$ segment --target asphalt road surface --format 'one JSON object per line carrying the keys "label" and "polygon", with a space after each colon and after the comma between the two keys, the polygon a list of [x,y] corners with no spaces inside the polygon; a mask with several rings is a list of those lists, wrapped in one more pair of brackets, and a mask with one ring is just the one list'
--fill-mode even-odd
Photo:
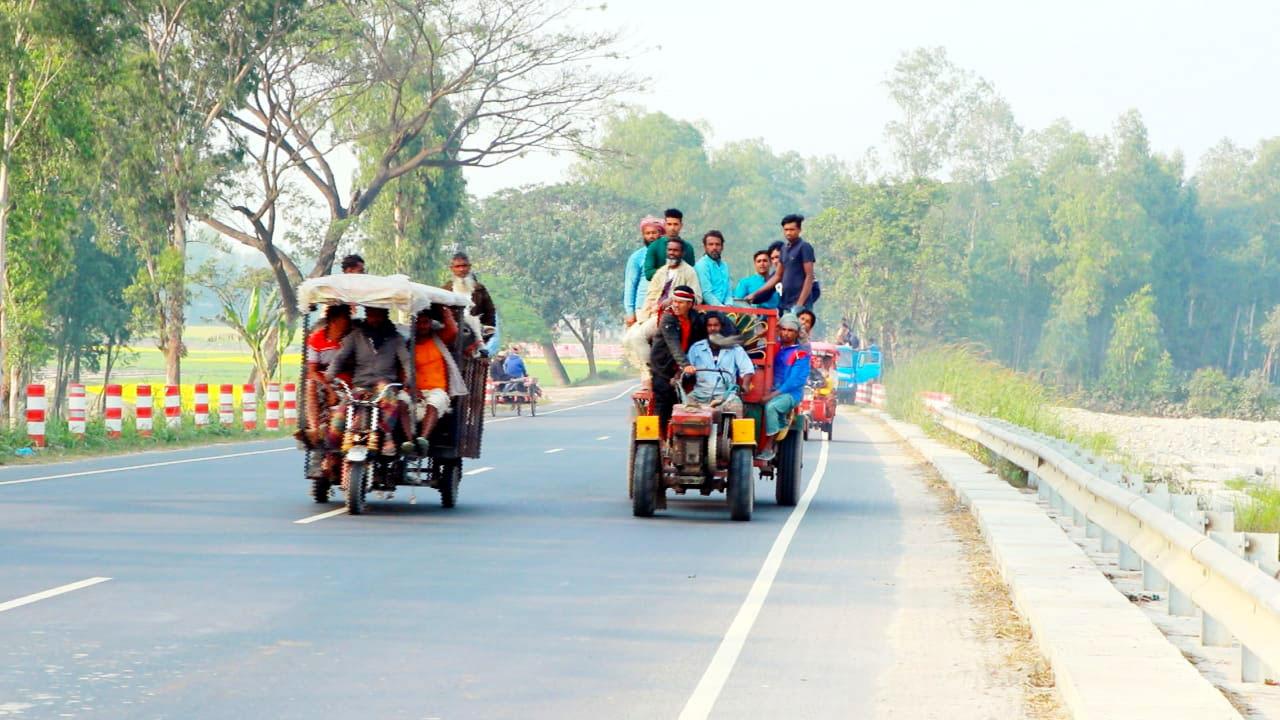
{"label": "asphalt road surface", "polygon": [[[457,509],[442,509],[436,491],[401,489],[393,500],[371,499],[368,515],[351,517],[309,500],[298,451],[277,441],[0,470],[0,717],[45,718],[853,718],[874,716],[879,678],[925,650],[900,647],[888,628],[910,598],[895,589],[900,566],[913,551],[905,518],[930,510],[919,497],[905,507],[895,484],[919,482],[893,445],[865,417],[840,416],[834,442],[807,442],[802,502],[794,509],[774,505],[772,483],[757,482],[756,514],[750,523],[729,522],[723,495],[674,500],[652,520],[632,517],[625,486],[628,401],[617,384],[566,407],[488,425],[482,459],[467,462]],[[963,653],[943,663],[980,676],[984,659]],[[892,717],[925,717],[906,707]]]}

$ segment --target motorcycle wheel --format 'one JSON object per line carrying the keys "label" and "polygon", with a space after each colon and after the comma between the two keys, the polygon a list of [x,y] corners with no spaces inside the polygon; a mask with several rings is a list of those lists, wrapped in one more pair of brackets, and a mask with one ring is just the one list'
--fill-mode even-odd
{"label": "motorcycle wheel", "polygon": [[365,479],[366,468],[364,462],[352,462],[343,460],[343,473],[346,489],[346,507],[349,515],[358,515],[364,513],[366,494]]}

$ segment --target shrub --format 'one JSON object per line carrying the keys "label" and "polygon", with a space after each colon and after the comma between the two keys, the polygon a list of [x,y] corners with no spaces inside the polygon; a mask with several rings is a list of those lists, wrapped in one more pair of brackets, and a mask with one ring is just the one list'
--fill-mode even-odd
{"label": "shrub", "polygon": [[1219,417],[1229,414],[1237,402],[1236,393],[1236,385],[1218,368],[1202,368],[1195,371],[1188,383],[1188,391],[1187,408],[1194,414],[1212,417]]}

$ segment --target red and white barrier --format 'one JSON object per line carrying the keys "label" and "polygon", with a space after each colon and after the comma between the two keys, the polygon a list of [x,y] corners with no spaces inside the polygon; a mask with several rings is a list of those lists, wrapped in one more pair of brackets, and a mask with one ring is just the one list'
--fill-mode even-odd
{"label": "red and white barrier", "polygon": [[193,413],[194,423],[197,428],[201,428],[209,425],[209,386],[203,383],[199,383],[194,385],[193,398]]}
{"label": "red and white barrier", "polygon": [[180,386],[176,385],[165,385],[164,408],[164,415],[167,427],[172,428],[176,428],[180,426],[181,422],[181,393]]}
{"label": "red and white barrier", "polygon": [[83,438],[86,428],[86,415],[87,403],[85,385],[73,383],[68,386],[68,432],[78,439]]}
{"label": "red and white barrier", "polygon": [[943,407],[949,407],[952,402],[952,398],[949,394],[937,392],[923,392],[921,395],[922,401],[928,411],[935,411]]}
{"label": "red and white barrier", "polygon": [[154,403],[151,391],[151,386],[146,384],[136,385],[135,418],[135,427],[139,435],[145,437],[151,437],[153,428],[153,416]]}
{"label": "red and white barrier", "polygon": [[225,426],[231,426],[234,422],[234,404],[233,385],[229,384],[221,384],[219,387],[219,397],[218,401],[219,409],[219,424]]}
{"label": "red and white barrier", "polygon": [[286,426],[296,426],[298,421],[296,383],[286,383],[283,387],[283,419]]}
{"label": "red and white barrier", "polygon": [[242,422],[242,428],[245,430],[256,430],[257,426],[257,403],[256,390],[253,383],[243,385],[242,392],[241,408]]}
{"label": "red and white barrier", "polygon": [[267,384],[266,411],[266,416],[265,421],[267,430],[278,430],[280,427],[280,384],[275,382]]}
{"label": "red and white barrier", "polygon": [[879,383],[871,383],[871,405],[878,408],[882,408],[885,406],[886,398],[885,389],[883,385]]}
{"label": "red and white barrier", "polygon": [[862,383],[857,386],[855,397],[855,403],[867,404],[871,404],[871,388],[869,383]]}
{"label": "red and white barrier", "polygon": [[26,416],[28,437],[36,447],[46,447],[45,425],[47,405],[44,386],[40,384],[32,384],[27,386],[27,403]]}
{"label": "red and white barrier", "polygon": [[122,385],[112,384],[104,388],[105,397],[104,414],[104,420],[108,439],[115,439],[121,437],[123,410]]}

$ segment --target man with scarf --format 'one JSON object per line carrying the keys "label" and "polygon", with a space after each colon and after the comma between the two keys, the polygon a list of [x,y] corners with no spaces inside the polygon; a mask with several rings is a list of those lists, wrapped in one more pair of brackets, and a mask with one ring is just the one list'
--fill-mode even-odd
{"label": "man with scarf", "polygon": [[489,339],[497,325],[496,306],[484,285],[480,283],[471,269],[471,265],[468,255],[462,252],[456,252],[452,259],[451,266],[452,277],[449,282],[442,285],[443,288],[465,296],[471,299],[472,305],[469,313],[465,314],[463,319],[471,330],[476,341],[483,343]]}
{"label": "man with scarf", "polygon": [[687,355],[690,345],[707,337],[702,315],[692,309],[695,299],[694,289],[687,285],[679,285],[672,291],[670,310],[662,315],[659,334],[652,345],[649,362],[655,410],[659,418],[661,436],[665,437],[669,420],[677,398],[677,393],[672,383],[685,375],[694,376],[696,372]]}
{"label": "man with scarf", "polygon": [[[749,392],[755,368],[743,347],[736,327],[728,317],[719,311],[708,311],[705,315],[704,324],[707,337],[692,344],[687,352],[688,361],[698,370],[693,390],[687,395],[690,401],[697,404],[709,404],[739,418],[743,417],[743,405],[740,396]],[[734,385],[738,386],[737,392],[730,392]]]}
{"label": "man with scarf", "polygon": [[458,327],[451,309],[436,304],[418,313],[415,319],[415,345],[413,349],[419,430],[419,435],[411,441],[406,440],[401,449],[407,456],[415,451],[425,456],[429,448],[428,439],[438,420],[450,411],[452,398],[467,395],[466,385],[452,353],[451,347],[457,339]]}
{"label": "man with scarf", "polygon": [[[357,323],[344,339],[340,348],[324,374],[327,383],[342,373],[351,373],[353,388],[376,395],[381,394],[387,384],[405,382],[410,360],[407,345],[390,320],[388,309],[366,306],[364,321]],[[380,429],[383,433],[382,454],[396,455],[395,428],[401,429],[405,437],[412,437],[411,420],[403,410],[402,402],[395,392],[384,396],[380,406],[381,424]],[[341,436],[329,439],[334,447],[341,444]]]}

